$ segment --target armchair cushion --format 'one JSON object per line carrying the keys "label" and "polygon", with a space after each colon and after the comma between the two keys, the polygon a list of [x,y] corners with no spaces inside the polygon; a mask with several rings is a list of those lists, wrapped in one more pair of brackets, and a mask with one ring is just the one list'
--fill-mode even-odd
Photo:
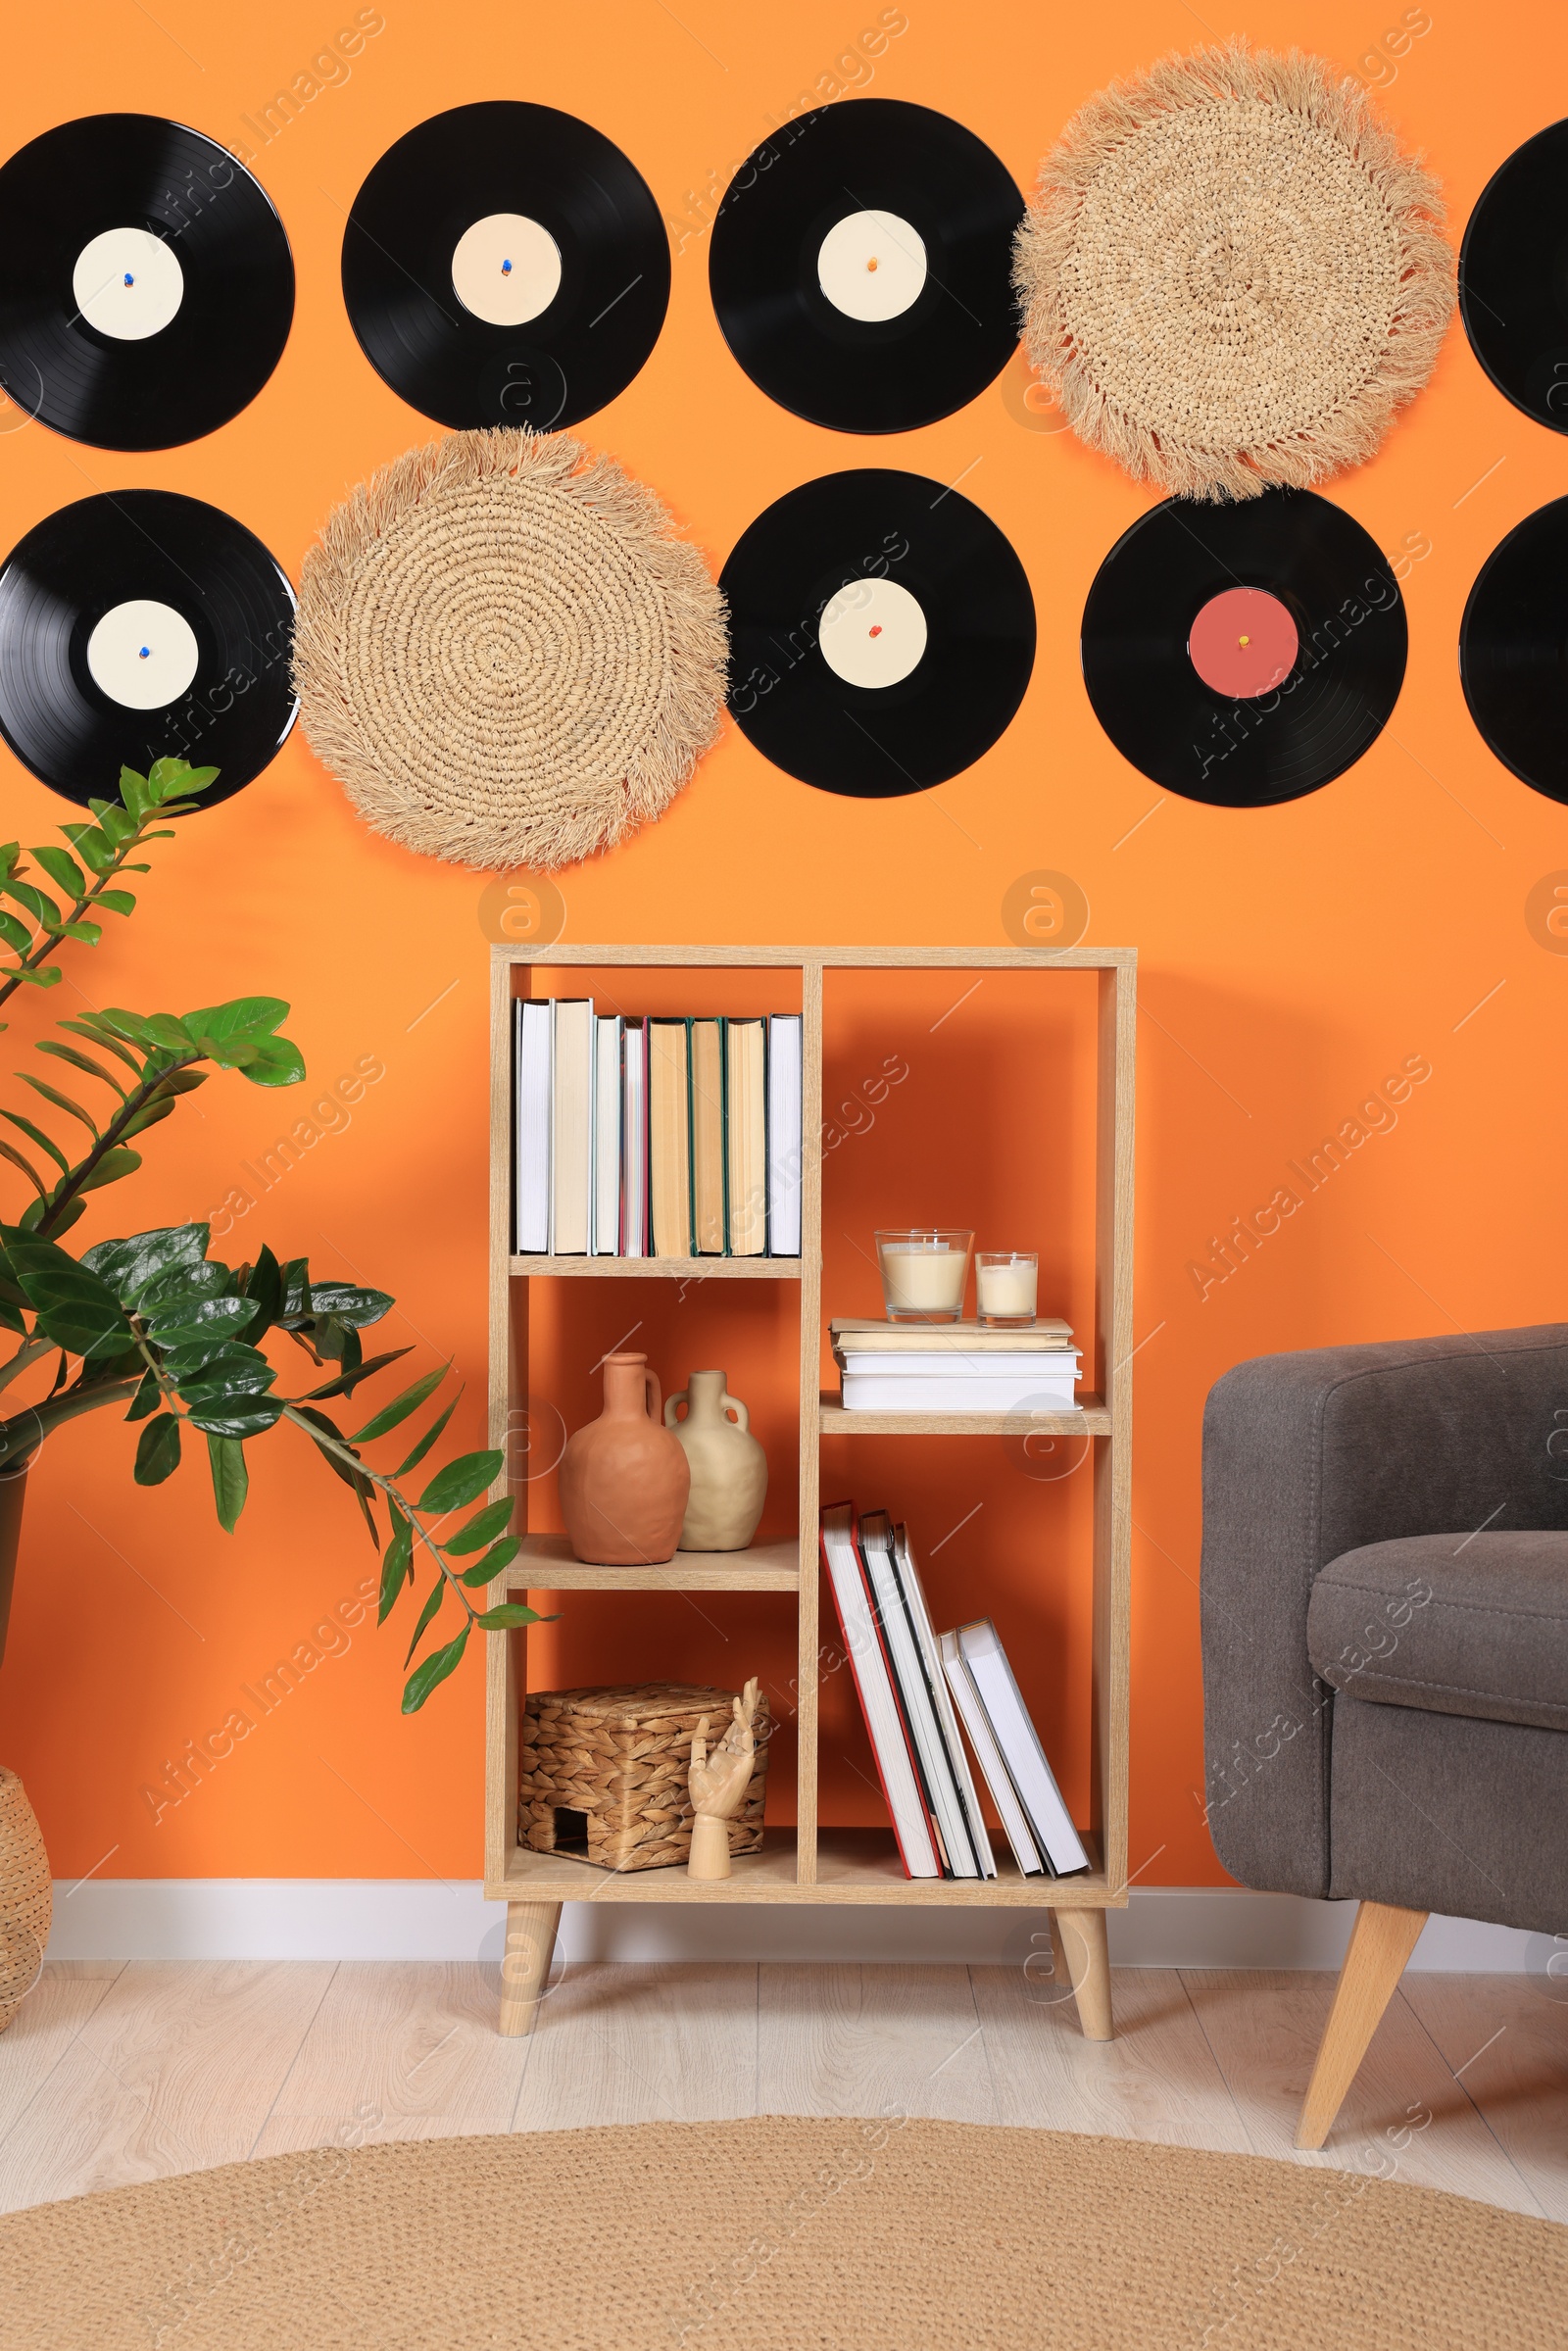
{"label": "armchair cushion", "polygon": [[1568,1532],[1535,1530],[1409,1537],[1353,1547],[1329,1563],[1315,1578],[1308,1607],[1307,1643],[1313,1667],[1339,1696],[1568,1732]]}

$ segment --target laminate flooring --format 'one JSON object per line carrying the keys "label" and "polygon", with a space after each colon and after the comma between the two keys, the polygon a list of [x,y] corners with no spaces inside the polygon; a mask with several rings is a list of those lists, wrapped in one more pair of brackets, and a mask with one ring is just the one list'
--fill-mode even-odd
{"label": "laminate flooring", "polygon": [[475,1963],[53,1963],[0,2041],[0,2211],[215,2165],[321,2145],[653,2120],[713,2120],[762,2114],[919,2116],[1106,2134],[1368,2171],[1568,2223],[1568,2001],[1546,1978],[1407,1975],[1381,2026],[1325,2151],[1297,2156],[1293,2126],[1334,1985],[1328,1974],[1114,1970],[1115,2040],[1084,2041],[1071,1998],[1031,1967],[578,1963],[556,1970],[530,2039],[497,2035],[498,1970]]}

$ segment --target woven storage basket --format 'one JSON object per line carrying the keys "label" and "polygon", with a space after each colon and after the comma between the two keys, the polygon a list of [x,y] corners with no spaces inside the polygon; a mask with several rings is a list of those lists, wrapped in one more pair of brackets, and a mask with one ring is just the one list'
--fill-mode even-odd
{"label": "woven storage basket", "polygon": [[[717,1743],[731,1720],[734,1693],[717,1689],[666,1684],[528,1693],[520,1726],[519,1842],[536,1852],[574,1851],[583,1856],[557,1817],[563,1810],[586,1816],[586,1860],[606,1869],[640,1870],[683,1863],[689,1858],[693,1811],[687,1787],[692,1739],[704,1715],[710,1719],[710,1746]],[[765,1695],[755,1717],[756,1761],[744,1804],[728,1825],[731,1854],[755,1851],[761,1844],[769,1722]]]}
{"label": "woven storage basket", "polygon": [[16,1773],[0,1766],[0,2032],[4,2031],[38,1976],[52,1919],[52,1889],[47,1856],[38,1824]]}

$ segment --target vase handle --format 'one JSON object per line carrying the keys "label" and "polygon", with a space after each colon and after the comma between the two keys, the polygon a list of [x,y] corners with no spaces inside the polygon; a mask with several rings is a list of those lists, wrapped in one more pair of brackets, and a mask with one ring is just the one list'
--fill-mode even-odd
{"label": "vase handle", "polygon": [[645,1366],[644,1376],[645,1388],[645,1401],[648,1417],[658,1423],[661,1413],[661,1394],[658,1376],[652,1369]]}
{"label": "vase handle", "polygon": [[721,1398],[719,1407],[721,1414],[731,1410],[735,1412],[740,1430],[746,1433],[750,1432],[749,1409],[743,1401],[725,1393]]}
{"label": "vase handle", "polygon": [[684,1390],[673,1394],[664,1399],[662,1415],[664,1426],[672,1431],[678,1427],[677,1408],[683,1401],[689,1405],[689,1392]]}

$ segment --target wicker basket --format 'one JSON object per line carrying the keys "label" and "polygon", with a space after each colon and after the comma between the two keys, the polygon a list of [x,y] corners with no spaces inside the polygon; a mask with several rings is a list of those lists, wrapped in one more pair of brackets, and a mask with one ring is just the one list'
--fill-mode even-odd
{"label": "wicker basket", "polygon": [[[693,1810],[688,1790],[691,1741],[704,1715],[709,1716],[710,1744],[717,1742],[731,1720],[733,1693],[716,1689],[665,1684],[528,1693],[520,1726],[518,1841],[536,1852],[561,1852],[610,1870],[639,1870],[682,1864],[689,1858]],[[755,1717],[756,1760],[744,1804],[728,1825],[731,1854],[753,1852],[761,1844],[769,1723],[766,1698],[761,1697]]]}
{"label": "wicker basket", "polygon": [[16,1774],[0,1766],[0,2032],[4,2031],[39,1975],[51,1925],[52,1893],[49,1866],[39,1827]]}

